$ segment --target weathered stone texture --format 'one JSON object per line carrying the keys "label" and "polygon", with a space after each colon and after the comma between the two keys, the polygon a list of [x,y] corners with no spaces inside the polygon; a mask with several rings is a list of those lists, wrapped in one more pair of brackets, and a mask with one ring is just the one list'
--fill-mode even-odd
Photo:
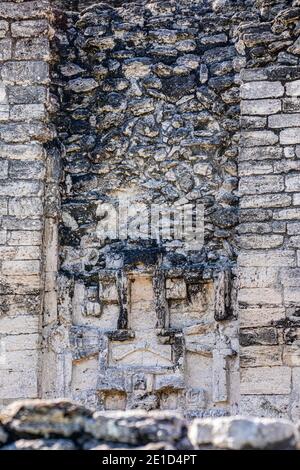
{"label": "weathered stone texture", "polygon": [[[241,1],[220,18],[212,3],[188,1],[122,3],[97,5],[80,12],[56,12],[55,50],[57,59],[52,70],[53,90],[61,105],[53,118],[64,151],[62,155],[63,169],[61,188],[62,222],[59,230],[60,260],[58,311],[55,304],[47,316],[45,331],[51,345],[45,349],[45,371],[53,370],[53,382],[59,383],[56,391],[51,382],[45,382],[44,394],[49,397],[62,393],[101,409],[181,409],[188,416],[229,413],[237,408],[237,322],[233,295],[235,255],[234,229],[237,223],[237,132],[239,124],[238,66],[232,24],[237,24],[244,8]],[[124,242],[108,240],[101,236],[104,203],[112,202],[119,196],[135,202],[173,206],[188,203],[204,205],[204,245],[196,250],[187,249],[180,240],[168,240],[162,232],[159,241],[134,238]],[[61,324],[62,345],[58,352],[51,347],[53,329],[57,331],[56,323]],[[64,383],[58,378],[62,367],[67,375]],[[270,145],[277,141],[271,132]],[[239,12],[232,22],[234,8]]]}
{"label": "weathered stone texture", "polygon": [[[297,249],[298,245],[296,224],[299,217],[297,196],[300,176],[296,152],[299,136],[300,117],[298,104],[299,90],[298,28],[299,9],[292,9],[292,2],[285,2],[285,10],[272,14],[273,2],[260,2],[267,5],[261,14],[264,19],[259,35],[255,33],[256,23],[248,24],[240,29],[240,40],[247,58],[247,65],[240,75],[243,82],[241,88],[242,137],[240,153],[240,206],[243,211],[243,218],[247,218],[247,225],[256,223],[259,210],[260,218],[250,235],[241,224],[239,262],[241,287],[239,291],[241,400],[240,407],[241,412],[255,413],[265,416],[285,416],[289,412],[297,419],[294,403],[299,397],[293,392],[294,386],[292,378],[293,369],[297,364],[297,346],[293,346],[297,340],[297,315],[299,298],[297,294]],[[246,116],[269,116],[263,130],[260,121],[253,121],[253,131],[244,125]],[[262,31],[267,31],[267,44],[261,45]]]}
{"label": "weathered stone texture", "polygon": [[[3,210],[1,214],[0,260],[1,310],[0,327],[1,334],[0,347],[0,403],[4,404],[14,399],[39,397],[38,380],[40,337],[40,318],[43,292],[42,273],[43,202],[45,171],[45,152],[43,144],[49,137],[45,107],[48,103],[46,88],[36,83],[48,83],[49,35],[49,1],[6,2],[0,1],[0,27],[1,33],[0,58],[0,140],[1,206]],[[23,39],[34,35],[31,45],[25,44]]]}

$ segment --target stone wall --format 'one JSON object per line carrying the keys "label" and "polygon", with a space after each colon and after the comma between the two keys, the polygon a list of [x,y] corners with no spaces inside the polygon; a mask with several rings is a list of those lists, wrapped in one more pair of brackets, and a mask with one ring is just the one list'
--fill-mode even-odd
{"label": "stone wall", "polygon": [[[53,93],[59,98],[60,109],[54,116],[58,137],[64,149],[61,187],[60,266],[58,323],[62,335],[70,337],[70,344],[55,362],[59,375],[62,366],[68,374],[64,394],[98,408],[184,408],[187,414],[235,412],[238,399],[237,318],[233,286],[235,261],[234,228],[237,222],[237,132],[239,125],[238,53],[235,48],[237,26],[244,14],[244,2],[239,2],[223,16],[210,3],[189,2],[137,2],[114,7],[105,4],[95,5],[80,13],[57,13],[56,22],[58,28],[54,43],[57,60],[52,71]],[[179,238],[161,235],[160,240],[146,238],[122,240],[111,240],[102,235],[104,207],[120,198],[147,206],[151,203],[180,210],[185,204],[204,205],[204,245],[197,249],[187,249]]]}
{"label": "stone wall", "polygon": [[[0,397],[2,406],[14,399],[38,397],[50,398],[67,397],[99,410],[121,409],[180,409],[188,418],[241,413],[299,419],[299,234],[299,81],[299,27],[300,9],[299,0],[222,0],[116,1],[105,3],[90,1],[20,1],[0,2],[0,86],[1,240]],[[203,220],[197,247],[187,244],[175,219],[188,205],[192,221]],[[131,230],[124,238],[118,233],[113,210],[126,201]],[[153,238],[144,222],[155,205],[161,224]],[[165,211],[172,210],[172,224],[168,227]]]}
{"label": "stone wall", "polygon": [[294,1],[295,7],[273,12],[271,3],[259,12],[256,22],[240,27],[240,45],[244,50],[246,65],[241,74],[241,134],[239,160],[240,192],[239,256],[240,276],[239,298],[241,387],[241,411],[266,415],[283,416],[290,413],[295,419],[299,417],[299,308],[299,284],[300,278],[298,250],[299,204],[299,126],[300,121],[299,108],[300,83],[299,56],[299,8]]}
{"label": "stone wall", "polygon": [[169,412],[126,411],[122,412],[94,412],[70,402],[54,401],[27,400],[15,403],[3,410],[0,416],[0,450],[96,450],[100,451],[113,450],[141,450],[145,451],[174,450],[249,450],[253,449],[266,450],[298,450],[300,445],[298,426],[287,420],[267,418],[228,417],[196,419],[188,424],[180,415]]}
{"label": "stone wall", "polygon": [[4,404],[14,399],[39,396],[38,376],[41,329],[42,298],[44,293],[42,269],[43,260],[42,251],[44,220],[44,211],[43,202],[45,191],[46,165],[46,154],[43,144],[53,136],[47,122],[48,90],[49,79],[48,62],[50,58],[49,43],[49,6],[47,1],[30,1],[0,2],[0,179],[0,205],[1,217],[0,240],[0,306],[1,310],[0,323],[0,403]]}

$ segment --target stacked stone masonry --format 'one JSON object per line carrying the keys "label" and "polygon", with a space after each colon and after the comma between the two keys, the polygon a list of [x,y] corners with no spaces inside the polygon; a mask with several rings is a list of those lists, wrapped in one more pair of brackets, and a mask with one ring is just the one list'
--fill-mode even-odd
{"label": "stacked stone masonry", "polygon": [[[154,409],[182,411],[187,418],[242,414],[300,419],[300,173],[300,2],[296,0],[225,0],[113,1],[108,3],[93,1],[0,1],[0,297],[0,398],[2,406],[21,398],[69,398],[96,410]],[[203,246],[192,250],[162,227],[157,239],[143,237],[140,215],[129,212],[134,233],[141,235],[122,240],[114,232],[114,221],[106,207],[116,207],[119,200],[148,209],[152,205],[179,210],[185,205],[203,207]],[[105,222],[114,236],[108,237],[102,232]]]}

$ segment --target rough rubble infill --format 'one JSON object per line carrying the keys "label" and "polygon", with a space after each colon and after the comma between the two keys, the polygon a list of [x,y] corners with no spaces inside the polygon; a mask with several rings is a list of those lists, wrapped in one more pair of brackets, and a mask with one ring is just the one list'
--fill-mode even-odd
{"label": "rough rubble infill", "polygon": [[232,417],[197,419],[189,423],[179,415],[171,412],[148,412],[135,410],[131,411],[92,412],[84,407],[68,401],[32,400],[26,400],[13,403],[3,410],[0,416],[0,450],[99,450],[122,449],[156,450],[225,449],[233,449],[237,450],[248,449],[300,449],[300,439],[297,425],[287,420],[236,416]]}

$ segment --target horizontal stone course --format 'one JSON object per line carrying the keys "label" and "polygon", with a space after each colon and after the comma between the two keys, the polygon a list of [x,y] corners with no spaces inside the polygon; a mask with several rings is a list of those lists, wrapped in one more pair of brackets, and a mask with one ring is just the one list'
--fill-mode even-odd
{"label": "horizontal stone course", "polygon": [[13,61],[3,63],[0,71],[0,75],[4,83],[13,83],[22,85],[39,84],[47,84],[49,80],[49,68],[47,63],[43,61],[21,61],[17,62]]}
{"label": "horizontal stone course", "polygon": [[274,192],[272,193],[280,192],[284,190],[284,180],[283,176],[279,175],[267,175],[265,176],[259,175],[255,176],[248,176],[243,177],[240,181],[239,190],[241,195],[252,194],[260,194]]}
{"label": "horizontal stone course", "polygon": [[242,100],[241,105],[241,113],[244,115],[269,115],[277,113],[281,110],[281,100],[277,99],[263,99],[259,100]]}
{"label": "horizontal stone course", "polygon": [[280,143],[284,145],[300,144],[300,127],[292,127],[294,128],[285,129],[280,132]]}
{"label": "horizontal stone course", "polygon": [[273,366],[271,367],[265,367],[245,368],[241,369],[241,393],[249,395],[272,394],[278,395],[291,393],[291,368],[284,366]]}
{"label": "horizontal stone course", "polygon": [[286,84],[285,89],[286,87],[286,94],[289,96],[300,96],[300,80],[298,80],[296,81],[290,82]]}
{"label": "horizontal stone course", "polygon": [[239,161],[249,160],[253,161],[260,160],[266,160],[281,159],[283,154],[283,149],[279,146],[267,146],[253,147],[249,148],[243,147],[239,149]]}
{"label": "horizontal stone course", "polygon": [[20,275],[24,276],[34,274],[39,274],[40,272],[40,261],[36,261],[26,260],[18,261],[15,260],[11,261],[3,261],[2,266],[2,273],[7,276]]}
{"label": "horizontal stone course", "polygon": [[283,207],[287,207],[291,205],[292,200],[290,195],[286,194],[265,194],[263,195],[258,195],[244,196],[241,198],[240,205],[241,208],[260,208]]}
{"label": "horizontal stone course", "polygon": [[49,13],[49,0],[38,0],[28,1],[20,3],[20,2],[9,1],[7,2],[2,0],[0,3],[0,18],[10,19],[15,20],[22,20],[28,18],[37,18],[46,17]]}
{"label": "horizontal stone course", "polygon": [[293,127],[300,126],[300,114],[278,114],[274,116],[270,116],[268,119],[268,126],[271,128],[278,128]]}
{"label": "horizontal stone course", "polygon": [[11,33],[12,37],[32,37],[36,36],[47,35],[49,31],[49,24],[46,19],[42,20],[36,19],[37,20],[32,20],[14,21],[11,25]]}
{"label": "horizontal stone course", "polygon": [[254,100],[264,98],[274,98],[283,96],[284,92],[284,86],[279,82],[274,82],[258,81],[256,82],[246,83],[242,84],[241,89],[241,98],[246,99],[252,99]]}
{"label": "horizontal stone course", "polygon": [[[268,130],[263,130],[265,131],[253,131],[249,132],[243,131],[241,134],[240,144],[246,147],[250,147],[270,145],[276,144],[279,140],[277,135],[273,132]],[[288,143],[298,143],[296,142],[285,142]]]}

